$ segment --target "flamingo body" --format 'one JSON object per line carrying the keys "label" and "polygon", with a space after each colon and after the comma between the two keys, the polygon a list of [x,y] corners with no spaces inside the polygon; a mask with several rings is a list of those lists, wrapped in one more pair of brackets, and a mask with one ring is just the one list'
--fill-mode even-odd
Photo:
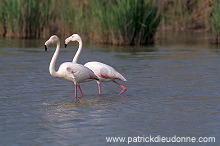
{"label": "flamingo body", "polygon": [[[98,78],[97,82],[98,84],[98,90],[100,95],[101,93],[101,82],[108,82],[112,81],[118,85],[122,88],[122,91],[118,94],[120,95],[126,91],[126,87],[122,85],[115,81],[115,79],[118,79],[123,81],[127,81],[122,75],[113,68],[110,66],[106,64],[100,62],[92,61],[93,62],[89,62],[84,65],[85,66],[92,70],[94,73]],[[72,36],[68,37],[65,41],[65,48],[69,42],[72,41],[77,41],[79,42],[79,46],[78,50],[76,54],[79,54],[81,52],[82,48],[82,41],[81,37],[77,34],[73,34]],[[78,55],[76,58],[76,55],[73,59],[73,61],[75,64],[78,60]]]}
{"label": "flamingo body", "polygon": [[97,80],[99,94],[102,94],[101,87],[101,82],[108,82],[112,81],[118,85],[122,88],[122,91],[118,94],[120,95],[126,91],[126,87],[122,85],[115,81],[117,79],[124,81],[127,81],[122,75],[113,68],[110,66],[106,64],[100,62],[92,61],[93,62],[89,62],[84,65],[85,66],[92,70],[96,76],[97,76],[99,80]]}
{"label": "flamingo body", "polygon": [[108,82],[112,81],[116,79],[119,79],[123,81],[127,81],[122,75],[113,68],[110,66],[106,64],[99,62],[91,61],[93,62],[89,62],[84,65],[85,66],[91,69],[98,78],[100,82]]}
{"label": "flamingo body", "polygon": [[59,77],[71,82],[75,82],[73,83],[78,84],[83,82],[87,82],[97,78],[91,70],[84,66],[80,64],[69,62],[64,62],[66,63],[62,63],[59,68],[57,72],[57,73],[61,75]]}
{"label": "flamingo body", "polygon": [[88,68],[80,64],[75,63],[71,62],[66,62],[61,64],[57,72],[55,70],[55,63],[57,59],[59,53],[60,47],[60,43],[59,39],[56,35],[52,35],[49,40],[45,42],[45,50],[47,50],[47,47],[51,44],[56,43],[57,45],[56,51],[55,52],[51,60],[49,68],[49,71],[52,76],[57,78],[61,78],[74,83],[75,85],[75,99],[77,96],[77,88],[79,89],[82,96],[83,96],[82,90],[81,89],[79,83],[84,82],[90,81],[96,79],[97,79],[96,75]]}

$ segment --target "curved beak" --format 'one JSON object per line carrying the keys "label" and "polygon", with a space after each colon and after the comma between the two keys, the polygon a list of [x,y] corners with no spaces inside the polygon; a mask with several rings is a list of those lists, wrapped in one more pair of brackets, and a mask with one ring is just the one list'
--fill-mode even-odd
{"label": "curved beak", "polygon": [[47,46],[45,44],[45,51],[47,51]]}
{"label": "curved beak", "polygon": [[67,45],[65,42],[65,47],[66,49]]}

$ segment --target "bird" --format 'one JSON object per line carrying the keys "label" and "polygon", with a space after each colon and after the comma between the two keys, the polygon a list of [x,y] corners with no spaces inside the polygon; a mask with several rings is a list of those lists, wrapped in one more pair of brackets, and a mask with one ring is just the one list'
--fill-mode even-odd
{"label": "bird", "polygon": [[[98,78],[97,82],[98,86],[98,89],[99,95],[102,95],[101,86],[101,82],[111,82],[111,81],[120,86],[122,89],[120,93],[117,95],[120,95],[126,91],[127,89],[127,88],[114,80],[118,79],[123,81],[127,81],[123,75],[122,75],[112,67],[106,64],[100,62],[94,61],[90,62],[87,62],[87,63],[83,65],[85,66],[92,70],[94,73]],[[67,44],[71,41],[77,41],[79,43],[79,47],[77,52],[76,54],[81,52],[82,48],[82,41],[81,37],[77,34],[73,34],[73,35],[65,39],[65,47],[67,47]],[[75,63],[78,61],[78,57],[80,56],[75,56],[72,62]]]}
{"label": "bird", "polygon": [[[52,76],[56,78],[61,78],[68,81],[73,82],[75,86],[74,98],[77,98],[77,88],[78,88],[81,94],[81,96],[85,96],[84,95],[81,89],[80,84],[82,82],[87,82],[93,80],[98,80],[97,76],[93,73],[93,71],[86,67],[86,66],[72,62],[65,62],[61,64],[58,70],[59,71],[55,71],[55,64],[59,54],[60,48],[60,42],[59,38],[55,35],[52,35],[45,43],[45,51],[47,51],[47,48],[52,44],[57,44],[56,49],[50,63],[49,67],[49,71]],[[78,53],[74,56],[77,57]]]}

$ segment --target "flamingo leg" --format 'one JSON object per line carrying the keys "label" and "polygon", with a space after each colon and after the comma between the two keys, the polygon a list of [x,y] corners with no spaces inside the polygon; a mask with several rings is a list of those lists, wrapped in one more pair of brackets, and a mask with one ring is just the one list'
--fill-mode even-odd
{"label": "flamingo leg", "polygon": [[127,90],[125,86],[122,85],[115,81],[112,81],[121,87],[122,89],[122,91],[117,95],[120,95],[126,91]]}
{"label": "flamingo leg", "polygon": [[81,89],[80,85],[77,85],[78,89],[80,90],[81,96],[85,96],[84,95]]}
{"label": "flamingo leg", "polygon": [[98,86],[98,91],[100,96],[102,94],[101,91],[102,93],[101,88],[101,83],[99,81]]}
{"label": "flamingo leg", "polygon": [[75,85],[74,97],[76,100],[77,96],[77,85],[75,83]]}

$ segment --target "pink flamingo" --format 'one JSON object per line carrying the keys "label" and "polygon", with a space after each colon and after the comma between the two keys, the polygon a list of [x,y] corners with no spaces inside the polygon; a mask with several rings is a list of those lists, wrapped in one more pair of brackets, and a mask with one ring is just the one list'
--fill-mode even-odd
{"label": "pink flamingo", "polygon": [[[112,81],[118,85],[122,88],[122,91],[117,95],[120,95],[126,91],[126,87],[115,81],[115,79],[119,79],[123,81],[127,81],[122,75],[113,68],[110,66],[106,64],[100,62],[92,61],[94,62],[89,62],[84,65],[85,66],[92,70],[94,73],[98,78],[97,82],[98,86],[98,91],[100,95],[102,94],[101,87],[101,82],[108,82]],[[81,52],[82,48],[82,41],[81,37],[77,34],[73,34],[72,36],[68,37],[65,41],[65,48],[69,42],[72,41],[77,41],[79,42],[79,46],[78,50],[76,54]],[[73,59],[73,63],[76,63],[78,60],[78,56],[75,56]]]}
{"label": "pink flamingo", "polygon": [[[74,97],[77,98],[77,87],[80,91],[82,97],[83,96],[83,92],[82,91],[79,83],[84,82],[90,81],[95,79],[98,80],[95,74],[88,68],[80,64],[75,63],[71,62],[66,62],[61,64],[57,72],[55,70],[55,63],[59,54],[60,46],[60,42],[59,38],[55,35],[52,35],[45,43],[45,51],[47,51],[48,46],[52,44],[57,44],[56,50],[51,60],[49,67],[49,71],[52,76],[56,78],[61,78],[74,83],[75,84],[75,88]],[[77,57],[78,53],[74,56]]]}

